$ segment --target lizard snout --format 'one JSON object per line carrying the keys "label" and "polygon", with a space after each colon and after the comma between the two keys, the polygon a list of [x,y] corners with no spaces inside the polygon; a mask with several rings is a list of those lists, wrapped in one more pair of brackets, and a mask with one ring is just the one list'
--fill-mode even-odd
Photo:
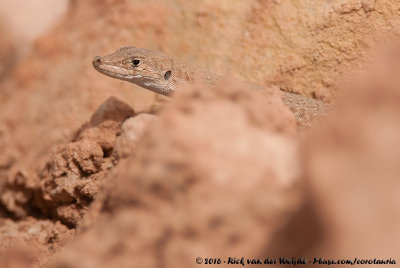
{"label": "lizard snout", "polygon": [[99,67],[97,66],[101,65],[102,61],[102,57],[98,56],[97,56],[93,59],[92,63],[94,67]]}

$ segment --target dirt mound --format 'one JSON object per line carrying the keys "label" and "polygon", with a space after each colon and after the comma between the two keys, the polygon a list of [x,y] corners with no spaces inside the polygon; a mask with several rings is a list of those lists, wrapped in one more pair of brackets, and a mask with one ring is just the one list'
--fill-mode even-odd
{"label": "dirt mound", "polygon": [[54,148],[49,160],[44,169],[36,176],[28,177],[21,173],[17,173],[14,177],[10,177],[1,187],[0,203],[6,212],[19,219],[24,218],[28,215],[36,215],[40,212],[41,216],[46,215],[53,220],[58,220],[71,227],[76,226],[84,211],[93,199],[108,170],[112,168],[117,162],[118,158],[113,152],[115,140],[120,131],[120,126],[123,121],[134,114],[132,108],[114,98],[109,98],[95,113],[89,123],[85,124],[78,132],[76,136],[70,143],[59,145]]}
{"label": "dirt mound", "polygon": [[119,158],[116,154],[113,153],[115,141],[120,132],[120,127],[123,121],[129,117],[135,115],[133,109],[129,106],[114,98],[110,98],[103,104],[99,108],[92,117],[89,123],[84,125],[79,131],[76,137],[70,143],[56,147],[52,156],[45,169],[40,173],[41,182],[40,196],[35,197],[40,205],[40,209],[52,214],[52,218],[60,221],[70,227],[75,227],[98,192],[98,188],[102,185],[108,171],[115,166]]}
{"label": "dirt mound", "polygon": [[[72,264],[72,260],[85,256],[86,261],[78,267],[109,267],[114,265],[130,268],[132,259],[137,260],[136,265],[143,267],[190,267],[198,265],[193,261],[199,256],[227,256],[243,254],[253,256],[270,244],[272,234],[287,221],[289,215],[298,208],[302,189],[298,187],[300,173],[299,160],[296,155],[295,124],[293,117],[281,101],[279,92],[276,88],[264,92],[250,91],[226,82],[212,90],[198,86],[179,95],[162,113],[158,121],[149,128],[137,148],[133,156],[123,160],[110,175],[111,179],[94,207],[100,211],[91,222],[98,222],[99,213],[101,221],[90,228],[71,245],[54,267],[64,267]],[[87,250],[102,232],[102,243],[95,251]]]}

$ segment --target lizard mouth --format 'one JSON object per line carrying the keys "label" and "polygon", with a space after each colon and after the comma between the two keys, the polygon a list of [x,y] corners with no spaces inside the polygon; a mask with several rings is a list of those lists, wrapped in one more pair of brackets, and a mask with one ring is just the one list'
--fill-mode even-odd
{"label": "lizard mouth", "polygon": [[106,75],[114,78],[123,79],[125,79],[123,80],[135,78],[132,75],[128,74],[127,70],[123,68],[116,66],[112,64],[108,64],[104,62],[103,61],[101,57],[95,57],[92,63],[95,69],[100,72]]}
{"label": "lizard mouth", "polygon": [[100,65],[102,66],[95,67],[98,71],[108,76],[115,78],[122,79],[124,80],[133,78],[132,76],[127,74],[123,74],[118,71],[121,71],[114,66],[108,65]]}

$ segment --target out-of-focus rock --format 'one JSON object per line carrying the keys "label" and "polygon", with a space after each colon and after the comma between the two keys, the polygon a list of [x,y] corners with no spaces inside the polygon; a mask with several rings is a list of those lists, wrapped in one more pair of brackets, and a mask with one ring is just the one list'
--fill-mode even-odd
{"label": "out-of-focus rock", "polygon": [[356,79],[343,96],[342,105],[326,123],[325,127],[312,130],[303,145],[306,172],[313,198],[313,204],[317,210],[323,228],[324,238],[312,254],[318,256],[332,257],[386,260],[390,258],[396,259],[398,255],[400,234],[398,227],[400,223],[400,199],[398,193],[400,185],[400,140],[398,135],[400,128],[400,48],[386,50],[384,57],[376,61],[370,71]]}
{"label": "out-of-focus rock", "polygon": [[[16,43],[16,41],[13,35],[6,29],[6,25],[1,17],[0,18],[0,83],[4,78],[4,77],[10,73],[13,67],[17,60]],[[4,94],[1,89],[0,87],[0,93]],[[0,100],[0,104],[2,103]]]}
{"label": "out-of-focus rock", "polygon": [[70,239],[74,233],[74,230],[69,230],[66,226],[59,223],[48,220],[40,220],[30,217],[24,220],[16,222],[8,219],[0,219],[0,232],[1,236],[0,245],[0,267],[8,267],[12,268],[23,267],[45,267],[48,261],[49,256],[60,249],[68,239]]}
{"label": "out-of-focus rock", "polygon": [[[301,205],[301,187],[297,189],[300,170],[295,141],[296,126],[293,116],[282,102],[279,90],[273,88],[265,91],[249,91],[237,85],[224,81],[212,90],[202,86],[197,86],[177,95],[175,100],[163,110],[158,121],[152,124],[138,145],[134,155],[122,161],[110,175],[111,179],[95,206],[104,214],[91,222],[92,226],[75,241],[60,258],[54,267],[61,267],[85,256],[84,262],[74,263],[78,267],[108,267],[112,264],[121,267],[130,267],[134,261],[139,267],[188,267],[199,266],[195,262],[196,257],[219,256],[258,256],[271,241],[272,236],[287,220],[289,215]],[[88,245],[92,245],[101,232],[102,243],[88,251]]]}
{"label": "out-of-focus rock", "polygon": [[117,139],[115,145],[115,152],[120,158],[124,158],[134,153],[136,148],[138,144],[149,124],[153,123],[157,117],[151,114],[140,114],[136,116],[128,119],[122,124],[121,129],[121,134]]}
{"label": "out-of-focus rock", "polygon": [[[40,267],[40,262],[38,259],[39,254],[38,251],[28,246],[24,246],[15,246],[14,248],[10,249],[5,252],[0,256],[0,267],[15,268],[28,268],[32,267],[33,268]],[[45,258],[41,259],[44,260]]]}

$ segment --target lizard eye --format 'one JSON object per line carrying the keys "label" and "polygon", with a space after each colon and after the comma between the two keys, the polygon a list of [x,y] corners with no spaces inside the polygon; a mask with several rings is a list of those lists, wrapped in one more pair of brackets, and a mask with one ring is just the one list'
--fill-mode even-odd
{"label": "lizard eye", "polygon": [[141,61],[137,59],[133,59],[132,62],[133,66],[138,66],[139,65]]}
{"label": "lizard eye", "polygon": [[170,70],[168,71],[164,74],[164,79],[167,80],[169,79],[171,75],[171,71]]}

